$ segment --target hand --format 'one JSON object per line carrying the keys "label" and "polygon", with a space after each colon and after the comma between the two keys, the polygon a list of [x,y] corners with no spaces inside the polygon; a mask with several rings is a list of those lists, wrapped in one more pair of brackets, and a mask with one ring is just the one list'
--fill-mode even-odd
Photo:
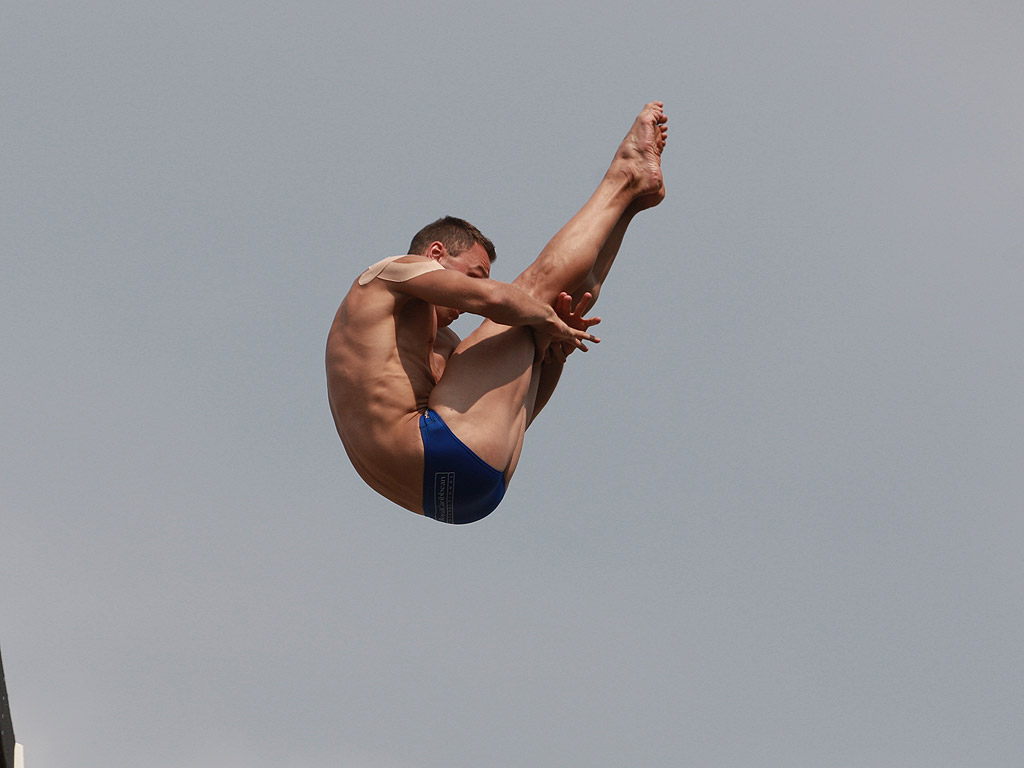
{"label": "hand", "polygon": [[593,296],[588,292],[583,295],[574,308],[572,304],[572,297],[563,291],[555,301],[554,308],[559,319],[571,329],[584,334],[573,339],[559,340],[551,339],[544,353],[544,362],[556,362],[563,365],[568,357],[577,347],[588,352],[586,345],[582,343],[583,338],[597,343],[601,340],[589,334],[589,328],[601,322],[600,317],[588,318],[583,317],[585,309],[590,306]]}

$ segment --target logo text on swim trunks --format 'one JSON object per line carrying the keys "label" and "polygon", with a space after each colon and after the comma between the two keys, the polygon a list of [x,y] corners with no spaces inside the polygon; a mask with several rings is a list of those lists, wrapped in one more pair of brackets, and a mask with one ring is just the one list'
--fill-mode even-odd
{"label": "logo text on swim trunks", "polygon": [[435,520],[450,523],[454,523],[454,494],[455,472],[436,472],[434,476],[434,492]]}

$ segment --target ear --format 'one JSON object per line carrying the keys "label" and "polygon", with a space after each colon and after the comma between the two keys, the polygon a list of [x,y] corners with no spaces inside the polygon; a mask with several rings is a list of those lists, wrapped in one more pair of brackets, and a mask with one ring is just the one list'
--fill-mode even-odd
{"label": "ear", "polygon": [[443,257],[448,255],[447,247],[439,241],[433,241],[422,254],[438,262]]}

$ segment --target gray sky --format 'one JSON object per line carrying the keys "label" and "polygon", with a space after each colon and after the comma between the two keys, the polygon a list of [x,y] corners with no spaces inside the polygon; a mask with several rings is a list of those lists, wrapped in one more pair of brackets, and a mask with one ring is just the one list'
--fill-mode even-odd
{"label": "gray sky", "polygon": [[[0,640],[16,730],[30,768],[336,768],[715,766],[1016,766],[1024,753],[1024,479],[1024,301],[1024,53],[1024,8],[1017,2],[635,2],[628,8],[576,2],[380,2],[355,8],[327,2],[15,2],[0,10],[1,406]],[[518,473],[497,513],[470,527],[446,527],[395,508],[363,485],[346,460],[327,408],[322,356],[328,324],[348,284],[366,264],[403,251],[416,228],[446,212],[470,218],[498,244],[494,277],[511,280],[589,195],[637,110],[661,98],[670,117],[666,203],[635,221],[600,303],[602,345],[573,358],[554,400],[530,433]]]}

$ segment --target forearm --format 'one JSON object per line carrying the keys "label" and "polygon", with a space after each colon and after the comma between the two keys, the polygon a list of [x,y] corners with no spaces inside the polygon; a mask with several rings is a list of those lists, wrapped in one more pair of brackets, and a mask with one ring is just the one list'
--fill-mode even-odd
{"label": "forearm", "polygon": [[546,349],[551,340],[567,342],[579,348],[585,348],[583,341],[598,341],[585,331],[568,326],[553,306],[538,299],[514,285],[486,279],[471,278],[455,271],[433,270],[402,283],[394,283],[393,290],[409,295],[436,306],[480,315],[502,325],[531,327],[535,334],[541,334],[540,350]]}
{"label": "forearm", "polygon": [[513,326],[531,326],[536,327],[550,322],[557,317],[553,308],[513,285],[496,281],[491,283],[489,289],[481,299],[479,305],[469,310],[474,313],[488,318],[499,324]]}
{"label": "forearm", "polygon": [[431,304],[485,317],[504,325],[557,328],[560,321],[552,306],[540,301],[514,285],[484,278],[472,278],[455,270],[442,269],[429,271],[405,281],[394,281],[387,284],[392,290],[409,295]]}

